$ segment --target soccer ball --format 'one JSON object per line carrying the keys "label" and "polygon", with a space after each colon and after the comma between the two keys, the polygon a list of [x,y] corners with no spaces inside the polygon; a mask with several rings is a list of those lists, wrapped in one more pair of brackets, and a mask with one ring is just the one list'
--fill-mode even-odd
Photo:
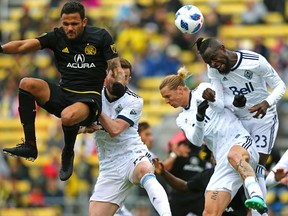
{"label": "soccer ball", "polygon": [[183,33],[193,34],[197,32],[201,29],[203,25],[204,19],[202,12],[199,9],[199,8],[193,5],[187,5],[183,6],[176,12],[175,17],[175,24],[178,29]]}

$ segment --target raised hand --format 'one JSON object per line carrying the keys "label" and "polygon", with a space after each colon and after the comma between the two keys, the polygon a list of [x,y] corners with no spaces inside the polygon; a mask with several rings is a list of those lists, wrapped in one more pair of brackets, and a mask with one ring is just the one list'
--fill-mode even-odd
{"label": "raised hand", "polygon": [[287,177],[288,171],[286,171],[282,168],[278,168],[275,173],[274,171],[271,172],[273,172],[275,176],[275,180],[277,181],[281,181],[281,179],[285,177],[286,175]]}
{"label": "raised hand", "polygon": [[215,95],[216,95],[215,91],[210,88],[208,88],[204,90],[202,94],[203,99],[210,101],[210,102],[214,102],[215,100]]}
{"label": "raised hand", "polygon": [[155,158],[154,157],[153,162],[155,169],[155,171],[156,173],[161,175],[163,172],[165,168],[164,169],[164,164],[158,159],[160,158]]}
{"label": "raised hand", "polygon": [[233,104],[234,106],[240,108],[245,106],[246,104],[246,97],[243,95],[235,95],[234,97]]}
{"label": "raised hand", "polygon": [[[267,101],[265,99],[264,101],[249,108],[247,109],[251,112],[249,113],[254,113],[256,112],[256,114],[252,117],[257,118],[263,118],[266,114],[267,110],[269,107],[269,105]],[[263,116],[260,116],[261,115]]]}
{"label": "raised hand", "polygon": [[209,101],[205,100],[199,104],[197,110],[196,119],[199,121],[203,121],[205,116],[206,110],[209,106],[208,102]]}

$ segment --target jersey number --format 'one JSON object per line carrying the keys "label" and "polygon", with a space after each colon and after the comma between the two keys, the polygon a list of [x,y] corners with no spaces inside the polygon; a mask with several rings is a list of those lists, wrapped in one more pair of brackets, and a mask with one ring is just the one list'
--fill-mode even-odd
{"label": "jersey number", "polygon": [[[267,137],[265,135],[259,136],[261,135],[255,135],[255,139],[256,145],[259,149],[259,147],[264,148],[267,146]],[[259,145],[257,144],[260,140],[262,137],[261,143],[263,143],[263,145]]]}

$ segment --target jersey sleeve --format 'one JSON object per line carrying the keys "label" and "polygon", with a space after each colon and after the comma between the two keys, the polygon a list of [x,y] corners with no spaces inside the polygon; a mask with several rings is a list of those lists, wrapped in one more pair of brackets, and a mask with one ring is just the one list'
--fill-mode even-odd
{"label": "jersey sleeve", "polygon": [[142,113],[143,101],[143,99],[142,98],[138,98],[134,97],[136,98],[132,100],[128,103],[126,103],[126,105],[121,111],[118,115],[117,118],[121,119],[129,123],[131,127],[132,126],[135,126],[133,125],[138,124],[140,118]]}
{"label": "jersey sleeve", "polygon": [[37,37],[36,39],[38,39],[41,45],[41,49],[49,48],[53,47],[54,44],[55,46],[56,37],[54,32],[47,32],[49,33],[44,33]]}
{"label": "jersey sleeve", "polygon": [[[204,136],[204,121],[200,122],[196,120],[196,113],[194,113],[188,116],[186,113],[186,116],[183,112],[177,117],[176,122],[177,126],[183,131],[187,139],[193,144],[197,146],[201,146],[203,142]],[[190,120],[190,119],[188,118],[195,119],[191,121]]]}
{"label": "jersey sleeve", "polygon": [[112,37],[107,30],[103,29],[103,53],[106,60],[109,60],[118,57],[118,52],[114,41]]}
{"label": "jersey sleeve", "polygon": [[272,106],[276,104],[283,96],[286,90],[286,86],[285,84],[273,67],[270,64],[263,56],[260,56],[260,65],[261,69],[258,71],[260,71],[264,74],[261,74],[268,85],[272,88],[272,92],[271,93],[266,99],[266,100],[270,106]]}
{"label": "jersey sleeve", "polygon": [[222,112],[224,108],[224,93],[223,86],[220,79],[217,75],[218,71],[217,73],[216,69],[210,68],[208,65],[208,77],[210,81],[212,90],[214,90],[216,95],[215,97],[216,97],[214,102],[209,102],[209,106],[214,110],[217,112]]}

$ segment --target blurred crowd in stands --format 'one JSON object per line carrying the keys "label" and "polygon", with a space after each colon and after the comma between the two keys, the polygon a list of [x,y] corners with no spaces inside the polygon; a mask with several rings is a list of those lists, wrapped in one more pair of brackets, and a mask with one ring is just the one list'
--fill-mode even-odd
{"label": "blurred crowd in stands", "polygon": [[[164,76],[168,74],[174,74],[181,65],[194,65],[203,64],[192,46],[199,36],[217,37],[220,25],[234,25],[232,17],[233,14],[221,14],[215,9],[218,1],[211,1],[209,11],[203,15],[205,19],[203,29],[196,35],[182,34],[174,25],[174,13],[184,4],[179,0],[151,0],[149,4],[140,4],[147,1],[134,0],[132,4],[119,5],[118,13],[111,18],[107,16],[87,13],[90,24],[108,29],[114,38],[120,55],[129,60],[133,65],[135,77],[131,87],[137,89],[137,82],[142,78],[148,76]],[[32,164],[21,159],[8,158],[0,152],[0,207],[28,207],[56,206],[63,210],[66,204],[65,197],[81,197],[82,192],[87,198],[91,192],[98,173],[96,154],[92,136],[83,134],[77,141],[78,154],[74,174],[70,180],[64,183],[58,180],[59,156],[63,145],[61,130],[57,129],[60,125],[51,130],[46,145],[49,148],[45,150],[50,158],[49,163],[39,166]],[[22,55],[15,55],[9,60],[10,66],[3,67],[0,62],[0,118],[18,118],[18,106],[17,93],[19,80],[23,77],[31,76],[44,78],[53,82],[58,82],[59,78],[51,53],[45,50],[34,53]],[[65,1],[51,0],[49,4],[42,8],[43,14],[36,19],[30,14],[37,9],[25,4],[21,6],[23,14],[19,19],[19,32],[8,34],[0,28],[0,44],[13,40],[35,37],[56,27],[59,21],[59,12],[52,16],[52,12],[60,8]],[[233,49],[248,49],[256,51],[266,57],[287,84],[288,82],[288,52],[287,37],[280,38],[272,46],[265,43],[265,38],[256,37],[251,40],[239,40]],[[265,24],[265,16],[270,12],[279,12],[285,24],[287,21],[285,0],[245,0],[247,9],[240,17],[240,25]],[[274,204],[275,212],[281,211],[284,204],[288,202],[287,186],[280,185],[279,190],[274,193],[275,197],[270,202]],[[192,71],[192,85],[196,85],[200,82],[207,80],[205,67],[199,67],[200,71]],[[94,8],[101,10],[103,0],[83,0],[87,10]],[[38,115],[48,115],[40,110],[39,110]],[[286,196],[281,197],[280,191],[286,192]],[[4,62],[4,55],[0,55],[0,61]],[[28,189],[18,190],[19,185],[24,188]],[[188,53],[188,59],[184,58]],[[75,207],[74,211],[80,210]],[[0,142],[0,146],[4,144]]]}

